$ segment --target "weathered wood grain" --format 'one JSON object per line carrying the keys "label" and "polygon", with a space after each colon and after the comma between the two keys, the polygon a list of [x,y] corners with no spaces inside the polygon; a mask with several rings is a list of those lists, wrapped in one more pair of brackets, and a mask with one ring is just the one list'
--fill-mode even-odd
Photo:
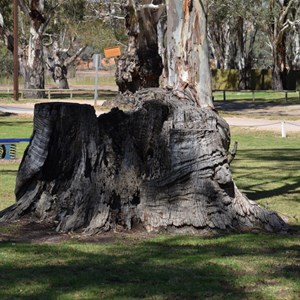
{"label": "weathered wood grain", "polygon": [[64,232],[77,230],[94,233],[117,228],[129,230],[138,225],[149,231],[194,232],[228,230],[254,230],[281,231],[286,229],[285,224],[277,214],[267,211],[248,199],[238,191],[232,180],[227,158],[230,137],[228,126],[213,109],[195,107],[192,101],[179,100],[172,92],[164,92],[160,89],[148,89],[130,96],[137,99],[135,109],[126,113],[116,108],[109,113],[96,118],[93,107],[86,105],[59,103],[37,104],[35,110],[34,133],[19,170],[16,187],[17,204],[0,214],[0,220],[5,221],[27,216],[55,223],[58,231]]}

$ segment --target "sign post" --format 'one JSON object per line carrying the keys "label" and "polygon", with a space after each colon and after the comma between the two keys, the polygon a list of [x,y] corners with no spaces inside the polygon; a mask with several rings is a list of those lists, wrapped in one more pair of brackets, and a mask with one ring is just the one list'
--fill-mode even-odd
{"label": "sign post", "polygon": [[14,95],[14,100],[17,101],[19,100],[19,84],[18,80],[19,72],[18,53],[18,2],[19,1],[15,0],[13,2],[13,34],[14,38],[13,45],[13,75]]}
{"label": "sign post", "polygon": [[94,55],[94,59],[95,73],[96,71],[95,76],[95,84],[94,101],[94,106],[98,105],[97,104],[98,94],[98,88],[99,72],[98,73],[99,69],[100,60],[101,60],[100,54],[96,54]]}

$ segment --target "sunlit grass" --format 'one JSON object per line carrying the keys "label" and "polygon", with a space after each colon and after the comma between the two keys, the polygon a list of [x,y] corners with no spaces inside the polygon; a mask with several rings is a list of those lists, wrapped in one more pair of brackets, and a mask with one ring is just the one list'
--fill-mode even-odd
{"label": "sunlit grass", "polygon": [[[255,100],[254,101],[258,103],[262,102],[266,102],[270,103],[274,102],[279,103],[285,103],[286,101],[286,93],[281,91],[277,92],[278,91],[255,91],[253,95],[253,93],[248,91],[226,91],[226,100],[232,102],[236,101],[241,102],[248,102],[253,100],[253,96]],[[288,103],[299,103],[300,100],[298,91],[288,91],[287,98]],[[214,97],[214,100],[219,101],[224,99],[223,92],[215,92],[213,93]]]}
{"label": "sunlit grass", "polygon": [[290,224],[300,224],[300,145],[299,141],[300,135],[299,133],[284,139],[272,132],[251,131],[232,127],[232,141],[238,141],[238,150],[236,158],[232,164],[233,177],[238,187],[251,199],[256,200],[262,205],[278,212],[287,217]]}

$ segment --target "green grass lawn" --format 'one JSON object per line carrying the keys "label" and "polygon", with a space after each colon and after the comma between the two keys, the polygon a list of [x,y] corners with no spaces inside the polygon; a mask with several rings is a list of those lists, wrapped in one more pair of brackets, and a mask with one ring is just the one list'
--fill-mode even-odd
{"label": "green grass lawn", "polygon": [[[286,99],[285,96],[285,92],[267,91],[255,91],[254,96],[255,94],[255,102],[259,103],[260,102],[266,102],[273,103],[271,102],[281,103],[285,103]],[[226,100],[230,101],[247,102],[252,101],[253,97],[253,93],[252,92],[244,91],[226,91]],[[299,95],[299,91],[295,92],[290,91],[292,92],[288,92],[288,97],[287,99],[288,103],[298,103],[300,102]],[[219,101],[224,99],[223,96],[223,92],[219,92],[217,91],[213,93],[215,101]]]}
{"label": "green grass lawn", "polygon": [[234,179],[238,187],[251,199],[256,200],[262,205],[272,210],[275,210],[288,218],[291,224],[300,225],[300,134],[292,134],[289,138],[284,139],[272,132],[268,132],[254,131],[236,128],[231,128],[232,137],[232,141],[238,141],[238,150],[236,158],[232,164],[232,170]]}
{"label": "green grass lawn", "polygon": [[[99,236],[97,242],[85,242],[78,240],[76,235],[69,235],[66,241],[57,243],[13,242],[0,242],[0,299],[162,299],[300,299],[300,265],[299,258],[300,244],[299,235],[245,234],[232,234],[216,237],[174,236],[141,236],[133,234],[114,234]],[[300,135],[293,135],[285,140],[268,132],[259,132],[232,128],[232,140],[239,143],[238,153],[232,164],[233,175],[236,183],[249,197],[287,217],[291,225],[300,228],[300,208]],[[14,202],[14,185],[18,162],[1,162],[0,167],[0,210]],[[29,137],[32,130],[32,122],[30,118],[0,117],[1,137]],[[19,230],[18,225],[0,226],[0,232],[5,233]],[[24,149],[24,145],[19,150],[19,156]]]}
{"label": "green grass lawn", "polygon": [[54,244],[37,244],[4,242],[0,243],[0,299],[7,299],[195,299],[299,299],[299,266],[296,258],[299,253],[299,242],[296,237],[251,234],[235,235],[231,235],[209,238],[203,238],[188,236],[165,236],[143,239],[135,239],[134,235],[113,237],[110,241],[104,238],[97,243],[85,243],[77,241]]}

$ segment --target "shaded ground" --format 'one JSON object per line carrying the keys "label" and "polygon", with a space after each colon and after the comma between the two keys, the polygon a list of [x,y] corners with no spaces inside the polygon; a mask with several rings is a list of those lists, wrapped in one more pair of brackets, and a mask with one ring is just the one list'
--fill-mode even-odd
{"label": "shaded ground", "polygon": [[82,242],[95,243],[101,242],[102,243],[109,243],[113,242],[118,238],[125,238],[129,236],[137,240],[154,237],[158,235],[153,233],[148,233],[141,229],[133,230],[129,232],[124,231],[120,232],[114,231],[104,232],[100,234],[94,235],[79,233],[59,233],[55,231],[55,226],[52,224],[26,219],[22,219],[11,223],[0,223],[0,243],[3,242],[31,243],[44,244],[44,243],[51,244],[61,243],[61,242],[74,240]]}
{"label": "shaded ground", "polygon": [[244,117],[265,117],[267,118],[272,117],[276,117],[293,116],[300,120],[300,104],[294,104],[284,103],[286,104],[278,103],[267,103],[247,102],[240,103],[242,102],[224,101],[215,101],[215,105],[218,111]]}

